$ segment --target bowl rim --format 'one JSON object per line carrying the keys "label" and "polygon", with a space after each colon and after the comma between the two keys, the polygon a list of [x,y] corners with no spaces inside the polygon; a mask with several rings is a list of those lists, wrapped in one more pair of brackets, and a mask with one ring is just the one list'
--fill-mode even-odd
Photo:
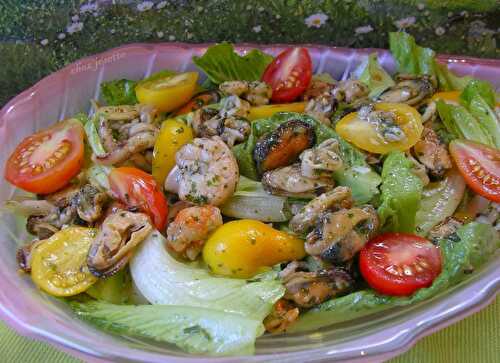
{"label": "bowl rim", "polygon": [[[480,310],[492,302],[500,291],[500,260],[497,256],[496,261],[491,261],[487,274],[475,282],[468,280],[452,293],[468,296],[457,306],[451,307],[446,304],[448,297],[442,299],[428,309],[436,313],[435,318],[428,317],[422,321],[416,317],[405,323],[396,324],[394,332],[397,336],[384,336],[384,332],[375,333],[374,338],[387,339],[386,348],[375,352],[365,352],[359,349],[346,350],[343,355],[338,355],[341,361],[382,361],[403,353],[408,350],[420,339],[460,320]],[[130,359],[130,357],[144,361],[160,362],[166,356],[158,353],[147,352],[134,348],[125,348],[118,352],[110,352],[95,351],[90,347],[85,347],[55,335],[47,329],[42,329],[30,324],[28,319],[19,316],[5,306],[0,294],[0,318],[21,335],[44,341],[74,356],[89,361],[100,362],[104,359]],[[0,111],[0,127],[3,123],[5,115],[13,110],[17,105],[29,100],[54,78],[61,74],[68,73],[79,64],[106,57],[117,52],[126,52],[137,49],[145,52],[168,51],[180,49],[201,51],[216,43],[206,43],[196,44],[172,42],[163,43],[133,43],[117,47],[79,59],[48,75],[7,102]],[[275,355],[266,354],[243,357],[213,358],[192,356],[188,357],[168,356],[172,362],[234,362],[241,361],[262,362],[275,359],[293,362],[312,358],[318,360],[330,358],[340,352],[324,347],[322,348],[305,350]],[[330,51],[344,54],[353,53],[364,55],[374,52],[386,55],[390,54],[388,50],[376,48],[350,48],[313,44],[269,44],[235,43],[235,50],[244,53],[252,48],[281,50],[293,46],[304,47],[321,52]],[[477,65],[487,68],[500,69],[500,59],[486,59],[463,56],[441,54],[436,57],[440,62],[453,64],[458,63],[472,66]],[[398,342],[395,347],[389,347],[390,343],[396,337]],[[398,328],[405,328],[403,334],[396,334]],[[485,282],[481,286],[478,282]],[[141,357],[135,356],[141,353]]]}

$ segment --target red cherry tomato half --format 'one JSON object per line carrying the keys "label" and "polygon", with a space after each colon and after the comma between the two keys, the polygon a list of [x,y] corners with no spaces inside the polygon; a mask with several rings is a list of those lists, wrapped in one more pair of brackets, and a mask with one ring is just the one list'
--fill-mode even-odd
{"label": "red cherry tomato half", "polygon": [[16,148],[7,161],[5,169],[5,176],[6,180],[18,187],[29,192],[40,194],[47,194],[55,192],[65,186],[75,176],[80,172],[84,158],[84,130],[82,126],[77,120],[69,119],[39,132],[24,139]]}
{"label": "red cherry tomato half", "polygon": [[482,144],[464,140],[454,140],[449,144],[450,153],[456,164],[458,169],[469,187],[478,194],[496,203],[500,203],[500,151]]}
{"label": "red cherry tomato half", "polygon": [[304,92],[308,87],[312,77],[312,62],[308,50],[304,48],[289,48],[278,55],[266,69],[261,79],[272,87],[272,101],[278,103],[292,102]]}
{"label": "red cherry tomato half", "polygon": [[430,286],[435,278],[440,274],[442,266],[440,249],[427,240],[415,235],[399,233],[387,233],[376,237],[368,242],[360,252],[359,265],[362,276],[371,287],[380,293],[388,295],[403,296],[411,295],[417,289]]}
{"label": "red cherry tomato half", "polygon": [[112,170],[108,177],[112,192],[116,198],[129,207],[135,207],[150,216],[155,226],[159,231],[163,231],[166,225],[168,212],[168,205],[164,195],[157,186],[156,182],[151,175],[139,169],[131,167],[120,167]]}

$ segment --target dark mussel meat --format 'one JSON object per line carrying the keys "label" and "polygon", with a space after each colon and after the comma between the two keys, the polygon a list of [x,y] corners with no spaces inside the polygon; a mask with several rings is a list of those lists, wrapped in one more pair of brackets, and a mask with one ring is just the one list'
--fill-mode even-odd
{"label": "dark mussel meat", "polygon": [[253,154],[254,160],[260,173],[280,167],[289,165],[298,159],[299,155],[305,150],[312,147],[315,143],[316,137],[313,126],[303,121],[296,119],[282,124],[275,130],[262,136],[257,142]]}

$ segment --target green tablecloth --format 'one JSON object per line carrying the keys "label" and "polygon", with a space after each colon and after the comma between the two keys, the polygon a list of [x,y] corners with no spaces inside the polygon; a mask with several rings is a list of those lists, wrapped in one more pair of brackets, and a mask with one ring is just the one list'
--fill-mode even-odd
{"label": "green tablecloth", "polygon": [[[460,363],[500,363],[500,296],[495,302],[480,312],[454,325],[425,338],[418,342],[410,351],[395,359],[390,363],[421,363],[447,362]],[[35,341],[19,336],[0,322],[0,362],[15,363],[19,362],[28,363],[34,362],[71,363],[79,361],[45,343]]]}

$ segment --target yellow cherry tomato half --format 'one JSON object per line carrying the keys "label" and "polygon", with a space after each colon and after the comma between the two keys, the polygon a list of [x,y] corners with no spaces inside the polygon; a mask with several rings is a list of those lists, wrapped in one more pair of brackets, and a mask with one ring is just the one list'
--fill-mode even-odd
{"label": "yellow cherry tomato half", "polygon": [[265,105],[261,106],[251,107],[249,112],[248,119],[252,121],[258,119],[267,118],[273,115],[278,112],[292,112],[303,113],[308,102],[294,102],[296,103],[277,104]]}
{"label": "yellow cherry tomato half", "polygon": [[92,228],[78,227],[69,227],[57,232],[49,238],[37,244],[32,252],[31,269],[31,276],[34,283],[40,288],[49,294],[55,296],[71,296],[76,295],[86,290],[97,281],[97,278],[90,273],[87,266],[87,255],[92,242],[96,234],[96,230]]}
{"label": "yellow cherry tomato half", "polygon": [[275,229],[259,221],[253,220],[237,220],[223,224],[208,238],[203,250],[203,258],[213,273],[220,275],[241,278],[249,278],[262,271],[265,267],[269,267],[282,262],[300,259],[305,256],[304,241],[290,234]]}
{"label": "yellow cherry tomato half", "polygon": [[[423,128],[420,113],[414,108],[408,105],[399,103],[376,103],[374,107],[376,111],[391,112],[394,116],[393,124],[389,125],[391,127],[395,126],[404,134],[396,140],[383,136],[381,132],[377,131],[377,127],[366,120],[359,117],[358,112],[354,112],[347,115],[340,120],[336,126],[337,133],[343,138],[361,149],[378,154],[385,154],[395,150],[404,151],[410,149],[420,139]],[[380,130],[384,130],[384,127],[388,127],[382,120]]]}
{"label": "yellow cherry tomato half", "polygon": [[[460,96],[461,92],[459,91],[446,91],[444,92],[440,92],[436,93],[432,96],[432,100],[434,101],[441,100],[448,104],[459,105],[460,103]],[[496,108],[500,107],[500,102],[496,102],[495,106]]]}
{"label": "yellow cherry tomato half", "polygon": [[460,91],[448,91],[444,92],[439,92],[434,94],[431,99],[434,101],[441,100],[449,104],[458,105],[459,101]]}
{"label": "yellow cherry tomato half", "polygon": [[141,82],[135,87],[136,96],[139,102],[143,104],[149,104],[155,107],[161,112],[169,112],[174,110],[189,101],[194,94],[197,86],[198,74],[197,72],[187,72],[179,74],[164,77],[155,79],[149,81]]}
{"label": "yellow cherry tomato half", "polygon": [[168,119],[162,123],[160,132],[158,137],[156,140],[153,152],[152,170],[152,174],[159,186],[163,186],[165,180],[168,174],[175,165],[175,154],[182,146],[192,141],[194,137],[192,129],[180,120],[172,119]]}

